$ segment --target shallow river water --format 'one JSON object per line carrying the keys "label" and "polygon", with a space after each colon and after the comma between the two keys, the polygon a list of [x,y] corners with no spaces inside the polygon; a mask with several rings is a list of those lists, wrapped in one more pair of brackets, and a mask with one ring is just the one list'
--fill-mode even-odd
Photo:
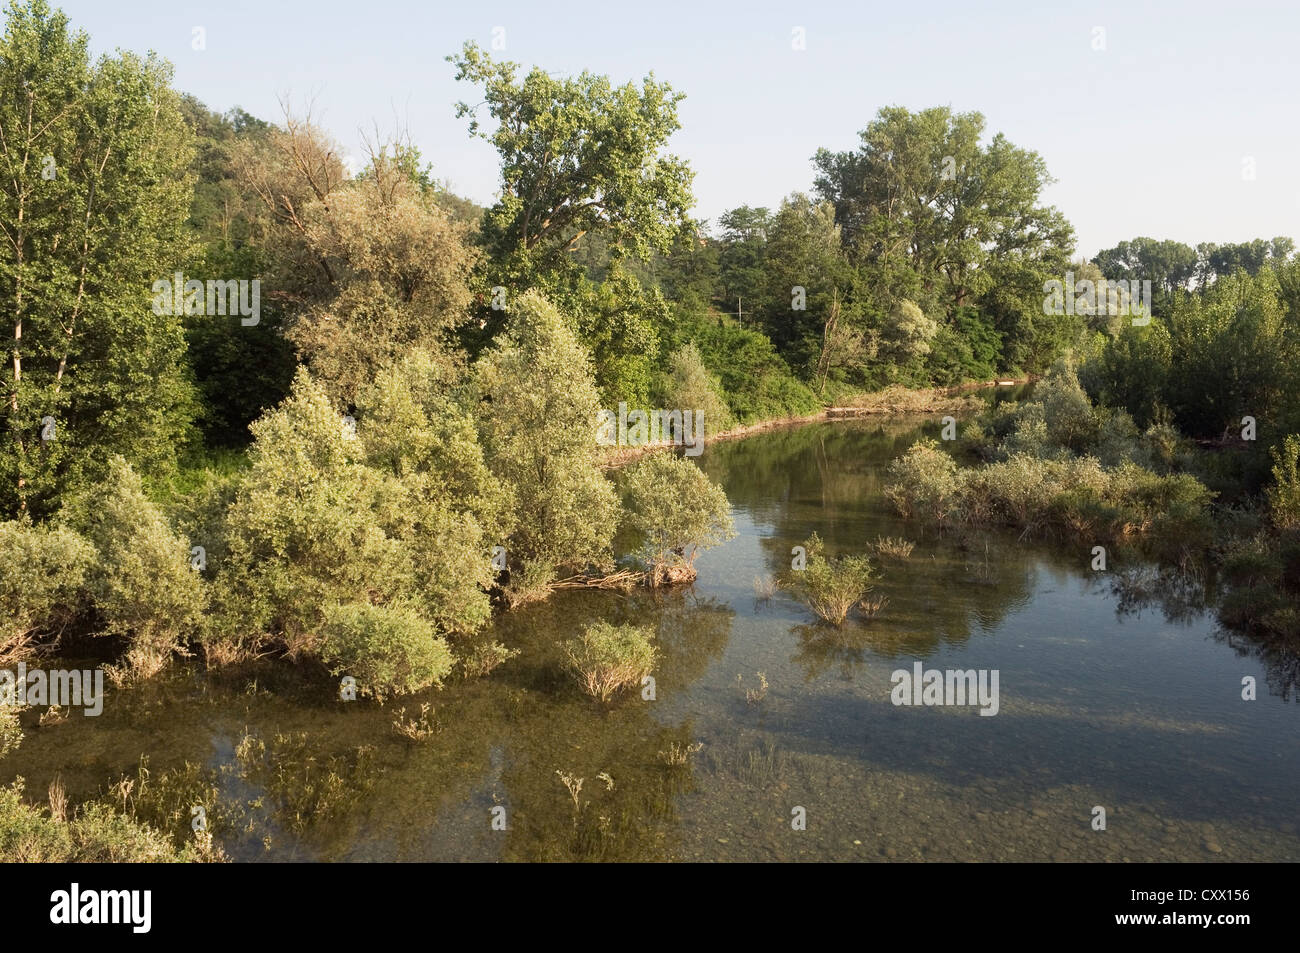
{"label": "shallow river water", "polygon": [[[1001,534],[935,537],[896,517],[882,495],[885,466],[920,434],[917,425],[868,420],[815,424],[710,446],[699,460],[731,498],[738,536],[699,558],[700,579],[690,591],[662,594],[573,591],[498,618],[493,635],[522,653],[487,677],[381,705],[337,701],[336,684],[322,674],[273,662],[208,677],[197,666],[107,698],[103,715],[32,729],[20,749],[0,761],[0,782],[22,775],[35,799],[58,774],[72,801],[106,796],[183,835],[191,827],[189,804],[204,804],[218,842],[236,860],[783,860],[1232,861],[1300,859],[1300,715],[1297,658],[1220,631],[1195,582],[1115,559],[1107,573],[1091,571],[1088,548],[1051,546]],[[863,552],[878,536],[903,536],[918,543],[908,559],[877,559],[885,609],[873,621],[828,628],[787,595],[756,597],[754,580],[789,568],[792,549],[815,530],[834,552]],[[596,618],[652,625],[660,650],[653,701],[632,690],[606,708],[581,695],[563,671],[556,643]],[[998,711],[990,718],[975,705],[903,706],[891,703],[891,673],[920,662],[925,669],[997,671]],[[398,735],[393,721],[417,718],[423,702],[437,731],[419,743]],[[1258,682],[1256,701],[1241,698],[1246,675]]]}

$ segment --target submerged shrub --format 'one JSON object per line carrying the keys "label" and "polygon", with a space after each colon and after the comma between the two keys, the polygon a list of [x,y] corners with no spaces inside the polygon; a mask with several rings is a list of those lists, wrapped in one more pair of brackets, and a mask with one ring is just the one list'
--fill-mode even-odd
{"label": "submerged shrub", "polygon": [[964,477],[955,460],[939,448],[935,441],[927,439],[913,444],[904,455],[891,462],[888,471],[891,482],[884,492],[904,517],[913,517],[942,526],[956,515],[961,505]]}
{"label": "submerged shrub", "polygon": [[454,660],[445,640],[437,636],[432,625],[409,607],[400,605],[376,606],[363,603],[350,603],[326,608],[320,648],[320,657],[336,676],[350,675],[357,679],[358,693],[383,701],[389,695],[407,694],[431,687],[438,687],[453,668]]}
{"label": "submerged shrub", "polygon": [[456,653],[464,678],[473,678],[484,677],[501,665],[520,654],[520,650],[509,648],[496,640],[473,640],[473,642]]}
{"label": "submerged shrub", "polygon": [[815,533],[805,541],[806,567],[789,573],[788,588],[822,619],[836,625],[842,625],[849,612],[870,592],[873,571],[870,560],[864,556],[843,556],[833,559],[826,557],[821,538]]}
{"label": "submerged shrub", "polygon": [[585,692],[605,703],[615,694],[626,687],[638,684],[651,672],[657,656],[649,628],[598,622],[587,626],[579,637],[562,643],[569,669]]}
{"label": "submerged shrub", "polygon": [[15,663],[30,654],[35,641],[43,637],[56,637],[75,614],[82,600],[84,580],[95,554],[91,544],[68,528],[59,526],[37,526],[15,521],[0,522],[0,664]]}
{"label": "submerged shrub", "polygon": [[650,567],[650,582],[654,587],[664,582],[687,582],[695,578],[694,562],[701,550],[715,546],[735,535],[729,502],[721,486],[715,483],[697,466],[688,460],[670,453],[653,453],[628,468],[623,475],[625,495],[625,518],[643,539],[640,555]]}

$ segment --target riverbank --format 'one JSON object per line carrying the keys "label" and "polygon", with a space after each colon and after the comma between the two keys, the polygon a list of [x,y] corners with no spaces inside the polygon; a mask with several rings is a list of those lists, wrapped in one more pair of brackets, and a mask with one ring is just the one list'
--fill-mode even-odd
{"label": "riverbank", "polygon": [[[994,386],[1008,386],[1026,383],[1028,379],[1018,379],[969,383],[946,388],[911,388],[895,385],[876,391],[858,393],[814,413],[773,418],[735,427],[708,437],[706,442],[720,442],[744,438],[769,430],[802,425],[822,420],[884,415],[913,415],[937,413],[954,414],[971,414],[983,409],[984,402],[970,392]],[[637,446],[614,447],[601,458],[600,466],[607,470],[626,466],[648,453],[676,446],[671,441],[657,441]]]}

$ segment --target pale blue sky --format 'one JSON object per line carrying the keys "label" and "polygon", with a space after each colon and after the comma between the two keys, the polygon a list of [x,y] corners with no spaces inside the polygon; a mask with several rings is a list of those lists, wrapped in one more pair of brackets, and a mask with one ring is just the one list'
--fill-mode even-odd
{"label": "pale blue sky", "polygon": [[[447,56],[469,38],[490,49],[494,26],[506,29],[504,57],[564,74],[589,69],[622,82],[653,72],[687,95],[672,148],[695,168],[696,215],[712,219],[738,204],[775,206],[787,193],[812,187],[811,156],[819,146],[847,150],[880,106],[898,104],[914,109],[941,104],[984,113],[990,129],[1042,154],[1057,182],[1046,195],[1076,227],[1080,251],[1088,255],[1136,234],[1187,241],[1237,241],[1300,234],[1300,2],[1051,2],[771,3],[457,2],[147,2],[143,0],[66,0],[60,6],[91,35],[95,50],[154,50],[175,63],[177,85],[220,111],[238,105],[266,119],[279,118],[278,94],[288,93],[299,104],[314,95],[317,115],[348,150],[359,152],[360,130],[402,124],[453,189],[486,204],[497,186],[496,156],[486,143],[471,141],[452,104],[475,93],[455,83]],[[806,30],[807,50],[792,50],[792,29]],[[192,49],[193,28],[205,28],[206,49]],[[1105,29],[1105,51],[1093,50],[1095,27]],[[1243,180],[1245,157],[1254,157],[1255,179]]]}

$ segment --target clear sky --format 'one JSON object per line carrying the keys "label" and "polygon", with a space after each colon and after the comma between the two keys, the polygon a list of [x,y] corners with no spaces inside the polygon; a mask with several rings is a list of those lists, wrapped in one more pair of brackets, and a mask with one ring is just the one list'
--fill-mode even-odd
{"label": "clear sky", "polygon": [[[313,97],[320,122],[355,154],[362,130],[403,126],[453,190],[486,204],[497,188],[496,154],[453,117],[456,100],[477,101],[444,58],[470,39],[491,50],[494,27],[504,27],[504,57],[556,73],[603,72],[619,83],[653,73],[688,95],[679,108],[683,127],[670,146],[696,169],[697,216],[712,219],[738,204],[776,206],[784,194],[811,188],[816,148],[849,149],[880,106],[949,106],[986,115],[988,129],[1041,154],[1057,181],[1045,195],[1074,224],[1084,255],[1140,234],[1195,243],[1300,234],[1300,0],[1215,2],[891,2],[679,3],[555,2],[286,2],[241,0],[201,3],[118,0],[54,0],[92,39],[94,50],[154,50],[175,64],[177,85],[219,111],[237,105],[262,118],[278,120],[284,93],[299,105]],[[805,30],[806,50],[791,48],[794,28]],[[194,49],[194,28],[204,29],[204,49]]]}

